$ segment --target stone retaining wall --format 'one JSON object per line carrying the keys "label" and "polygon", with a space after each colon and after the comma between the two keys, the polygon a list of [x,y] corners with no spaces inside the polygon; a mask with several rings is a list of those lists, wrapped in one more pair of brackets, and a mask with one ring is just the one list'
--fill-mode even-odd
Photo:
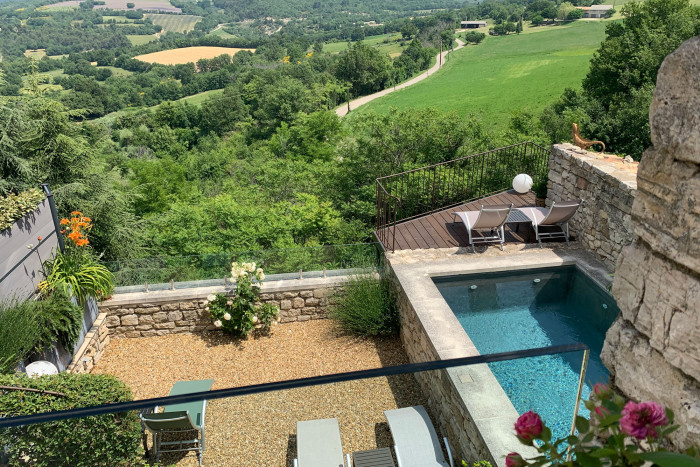
{"label": "stone retaining wall", "polygon": [[[201,287],[198,288],[119,294],[100,305],[100,310],[106,314],[106,324],[112,337],[144,337],[186,332],[201,332],[215,329],[205,308],[207,304],[206,297],[211,294],[226,292],[224,287]],[[280,323],[298,322],[325,318],[328,312],[329,298],[348,281],[346,276],[329,278],[267,282],[263,284],[260,297],[262,302],[274,304],[280,308]]]}
{"label": "stone retaining wall", "polygon": [[631,222],[632,207],[637,187],[636,179],[638,163],[625,161],[617,156],[607,156],[583,150],[570,144],[553,145],[552,156],[549,161],[549,178],[546,204],[550,207],[553,201],[565,201],[575,199],[584,199],[583,203],[569,224],[583,246],[595,254],[612,271],[623,248],[634,240]]}
{"label": "stone retaining wall", "polygon": [[82,344],[76,353],[75,353],[71,362],[65,370],[71,373],[89,373],[99,359],[110,340],[109,330],[106,323],[107,314],[103,312],[98,315],[89,331],[88,331]]}
{"label": "stone retaining wall", "polygon": [[666,58],[659,71],[656,88],[650,110],[651,139],[654,145],[645,151],[639,170],[639,188],[632,211],[632,223],[636,240],[624,249],[616,270],[612,291],[622,312],[608,333],[601,357],[611,372],[614,384],[627,396],[636,400],[655,400],[673,409],[680,429],[672,434],[672,441],[681,449],[700,442],[700,131],[700,36],[687,41]]}
{"label": "stone retaining wall", "polygon": [[[502,464],[492,457],[481,434],[455,384],[459,379],[459,368],[444,369],[418,373],[414,375],[427,399],[428,407],[437,422],[440,437],[446,436],[451,444],[452,453],[458,464],[462,459],[487,460],[495,466]],[[397,304],[401,323],[400,332],[402,343],[411,363],[435,361],[440,360],[439,354],[428,336],[409,299],[399,285],[398,300]]]}

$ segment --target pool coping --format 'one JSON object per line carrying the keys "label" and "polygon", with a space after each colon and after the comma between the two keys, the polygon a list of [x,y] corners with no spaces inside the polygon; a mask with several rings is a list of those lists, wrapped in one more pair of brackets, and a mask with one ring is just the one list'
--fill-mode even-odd
{"label": "pool coping", "polygon": [[[542,268],[573,265],[606,290],[612,281],[607,268],[588,252],[573,245],[572,248],[527,249],[497,256],[473,254],[463,254],[458,250],[445,252],[444,257],[410,263],[401,260],[392,262],[392,256],[388,254],[389,266],[415,313],[419,326],[425,334],[439,360],[475,356],[480,354],[433,281],[435,277]],[[486,364],[469,367],[452,368],[445,371],[451,384],[459,395],[470,418],[476,426],[482,441],[497,466],[505,466],[505,456],[511,452],[520,452],[525,458],[537,455],[536,450],[520,444],[514,433],[513,424],[519,415]]]}

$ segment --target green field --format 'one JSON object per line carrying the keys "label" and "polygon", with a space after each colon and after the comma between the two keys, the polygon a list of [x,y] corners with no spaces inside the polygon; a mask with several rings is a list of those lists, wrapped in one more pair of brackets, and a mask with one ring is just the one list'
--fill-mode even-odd
{"label": "green field", "polygon": [[97,66],[97,68],[101,68],[108,69],[112,71],[113,76],[128,76],[134,73],[132,71],[126,70],[122,68],[111,66]]}
{"label": "green field", "polygon": [[526,110],[538,112],[558,98],[566,87],[579,87],[582,79],[587,72],[591,56],[604,38],[604,30],[609,21],[586,21],[553,28],[543,28],[540,33],[494,37],[489,37],[480,45],[470,45],[449,55],[442,69],[430,77],[410,87],[390,94],[367,104],[352,112],[347,118],[353,119],[371,110],[385,114],[393,107],[402,110],[426,107],[436,107],[445,112],[454,111],[461,116],[475,115],[481,117],[485,123],[499,127],[505,126],[514,111]]}
{"label": "green field", "polygon": [[[216,89],[214,90],[207,91],[190,96],[185,97],[177,100],[174,102],[185,102],[191,105],[199,106],[209,97],[221,95],[224,90],[222,89]],[[104,116],[94,120],[94,122],[108,123],[113,122],[115,118],[148,109],[152,110],[156,109],[158,105],[150,107],[133,107],[110,113]]]}
{"label": "green field", "polygon": [[223,27],[219,29],[213,30],[206,35],[211,36],[218,36],[224,39],[230,39],[236,37],[236,36],[225,31]]}
{"label": "green field", "polygon": [[162,26],[164,32],[186,33],[193,30],[197,23],[202,20],[202,16],[188,15],[154,14],[148,13],[143,16],[152,20],[153,24]]}
{"label": "green field", "polygon": [[214,96],[218,96],[223,93],[223,89],[217,89],[213,90],[207,91],[190,96],[179,99],[178,102],[185,102],[191,105],[197,105],[197,106],[201,105],[204,101],[210,97]]}
{"label": "green field", "polygon": [[115,16],[103,15],[102,18],[103,22],[114,21],[118,23],[131,23],[135,22],[135,19],[131,19],[127,18],[124,16]]}
{"label": "green field", "polygon": [[[391,33],[380,35],[367,37],[363,42],[367,45],[377,48],[382,52],[388,55],[394,55],[399,54],[403,51],[399,41],[401,34],[397,33]],[[340,42],[332,42],[324,44],[323,52],[330,53],[339,53],[342,51],[346,50],[351,42],[342,41]]]}
{"label": "green field", "polygon": [[134,46],[141,45],[157,40],[157,38],[153,35],[125,35]]}

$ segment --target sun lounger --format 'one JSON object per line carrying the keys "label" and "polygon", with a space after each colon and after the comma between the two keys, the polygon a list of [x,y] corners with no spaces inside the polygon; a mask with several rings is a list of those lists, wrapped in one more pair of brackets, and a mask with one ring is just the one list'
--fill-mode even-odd
{"label": "sun lounger", "polygon": [[[152,414],[140,414],[141,422],[153,435],[153,448],[158,462],[162,452],[176,452],[193,450],[197,452],[199,464],[201,466],[203,452],[205,448],[205,422],[206,400],[165,406],[163,412],[157,413],[157,406]],[[182,381],[175,383],[170,392],[170,396],[209,391],[214,381],[210,379],[208,380]],[[179,439],[171,441],[163,441],[163,436],[168,435],[180,437],[190,437],[184,435],[191,431],[195,437],[191,439]]]}
{"label": "sun lounger", "polygon": [[[345,467],[339,427],[337,418],[330,418],[297,422],[297,457],[294,461],[294,467]],[[349,453],[347,456],[347,467],[351,467],[350,458]]]}
{"label": "sun lounger", "polygon": [[417,406],[391,410],[384,412],[388,422],[394,442],[394,447],[399,467],[449,467],[454,467],[451,451],[447,438],[443,438],[449,459],[449,465],[445,460],[439,441],[438,436],[424,407]]}
{"label": "sun lounger", "polygon": [[[480,211],[453,212],[453,215],[461,220],[464,224],[468,234],[469,244],[475,253],[475,243],[499,242],[502,251],[504,240],[504,226],[513,206],[512,202],[510,205],[494,206],[482,206]],[[491,234],[475,238],[472,237],[472,230],[481,231],[486,230],[490,230]]]}
{"label": "sun lounger", "polygon": [[[532,223],[540,248],[542,248],[542,239],[551,238],[564,237],[568,247],[569,243],[569,229],[568,222],[573,216],[582,203],[582,199],[558,203],[554,201],[549,209],[540,207],[532,207],[518,208],[521,212],[529,218]],[[540,230],[543,227],[558,227],[561,231],[543,232]]]}

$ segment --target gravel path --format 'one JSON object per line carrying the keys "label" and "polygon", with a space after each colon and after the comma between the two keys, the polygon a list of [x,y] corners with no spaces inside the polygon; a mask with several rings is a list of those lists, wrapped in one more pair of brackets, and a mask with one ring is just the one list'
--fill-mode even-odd
{"label": "gravel path", "polygon": [[[429,76],[437,71],[445,63],[445,58],[450,51],[451,50],[446,50],[436,56],[436,63],[429,69],[425,72],[409,80],[397,85],[369,95],[350,101],[349,107],[347,103],[335,109],[336,114],[340,117],[344,117],[351,110],[353,110],[373,100],[386,95],[397,90],[405,88],[417,83],[425,79]],[[458,39],[456,39],[457,46],[453,50],[458,50],[465,46],[465,43]],[[440,55],[442,55],[442,60],[440,60]]]}
{"label": "gravel path", "polygon": [[[217,334],[202,335],[184,334],[148,338],[112,340],[92,373],[113,373],[131,387],[137,399],[167,395],[175,381],[211,378],[215,380],[213,389],[231,387],[408,363],[399,338],[361,339],[340,334],[329,319],[299,323],[292,323],[274,327],[270,335],[241,341]],[[412,374],[355,381],[208,402],[206,417],[207,441],[203,466],[291,466],[296,453],[296,420],[338,417],[344,451],[348,452],[392,445],[383,410],[426,403]],[[163,462],[184,466],[197,466],[195,453],[184,455],[163,457]]]}

